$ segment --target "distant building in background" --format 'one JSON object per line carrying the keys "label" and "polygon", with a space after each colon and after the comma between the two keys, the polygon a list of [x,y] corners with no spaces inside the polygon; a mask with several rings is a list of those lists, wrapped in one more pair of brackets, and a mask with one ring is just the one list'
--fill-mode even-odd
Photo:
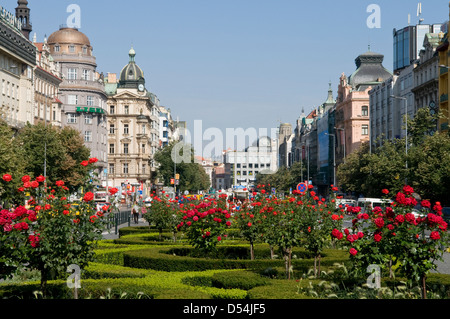
{"label": "distant building in background", "polygon": [[289,123],[281,123],[279,129],[279,133],[278,137],[279,141],[279,167],[290,167],[292,162],[292,141],[295,135],[292,132],[292,125]]}
{"label": "distant building in background", "polygon": [[185,121],[181,121],[177,120],[175,121],[174,122],[174,140],[186,143],[187,141],[187,133],[188,135],[187,128],[187,124]]}
{"label": "distant building in background", "polygon": [[208,177],[210,185],[212,185],[213,179],[213,175],[214,165],[212,159],[208,158],[204,158],[200,156],[194,156],[194,162],[198,164],[203,168],[205,172]]}
{"label": "distant building in background", "polygon": [[438,34],[441,30],[442,24],[416,24],[418,25],[407,26],[398,30],[396,29],[393,30],[393,69],[395,73],[408,66],[420,57],[420,53],[427,33],[433,33]]}
{"label": "distant building in background", "polygon": [[172,117],[171,110],[166,108],[160,105],[159,110],[159,135],[160,143],[159,147],[165,147],[169,145],[171,141],[173,141],[175,137],[175,124]]}
{"label": "distant building in background", "polygon": [[232,179],[233,186],[245,186],[250,187],[255,186],[256,176],[260,173],[264,173],[268,174],[276,172],[278,169],[278,144],[277,139],[272,139],[269,137],[260,137],[253,145],[248,147],[243,151],[226,152],[225,157],[225,163],[229,163],[231,165]]}
{"label": "distant building in background", "polygon": [[213,187],[216,191],[219,190],[227,190],[231,188],[232,187],[230,169],[230,164],[222,163],[215,163],[218,165],[214,165],[213,171],[212,174],[212,189]]}

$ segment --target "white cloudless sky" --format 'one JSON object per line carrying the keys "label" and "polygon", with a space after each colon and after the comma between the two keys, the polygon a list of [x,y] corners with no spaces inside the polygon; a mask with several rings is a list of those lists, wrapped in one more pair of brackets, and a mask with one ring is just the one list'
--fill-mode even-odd
{"label": "white cloudless sky", "polygon": [[[303,109],[308,113],[326,100],[329,81],[336,97],[338,80],[342,72],[349,76],[356,68],[354,60],[358,55],[367,51],[370,43],[371,50],[385,56],[383,65],[389,70],[393,70],[393,29],[408,26],[408,13],[412,24],[417,24],[417,1],[407,0],[319,0],[311,1],[289,0],[86,0],[29,0],[33,30],[39,43],[66,22],[69,15],[66,8],[71,4],[77,4],[81,9],[81,31],[88,36],[94,49],[99,72],[119,74],[128,61],[128,52],[132,44],[136,52],[136,62],[144,71],[147,89],[157,95],[163,105],[170,108],[175,118],[186,121],[191,131],[195,120],[202,120],[203,130],[216,127],[225,133],[226,128],[277,128],[281,122],[294,124]],[[425,24],[442,23],[449,20],[449,5],[447,0],[422,0],[422,16]],[[371,3],[380,7],[381,28],[369,28],[366,21],[371,14],[367,9]],[[17,5],[17,0],[1,0],[0,5],[12,13]]]}

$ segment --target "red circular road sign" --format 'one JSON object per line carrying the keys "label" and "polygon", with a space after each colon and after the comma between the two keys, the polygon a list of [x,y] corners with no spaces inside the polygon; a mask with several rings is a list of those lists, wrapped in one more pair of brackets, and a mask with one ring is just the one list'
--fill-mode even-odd
{"label": "red circular road sign", "polygon": [[307,184],[305,183],[299,183],[297,186],[297,190],[301,193],[305,193],[308,188]]}

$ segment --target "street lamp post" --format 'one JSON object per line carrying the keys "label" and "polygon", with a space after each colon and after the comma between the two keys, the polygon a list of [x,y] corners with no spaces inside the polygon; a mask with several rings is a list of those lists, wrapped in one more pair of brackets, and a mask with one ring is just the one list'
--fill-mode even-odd
{"label": "street lamp post", "polygon": [[333,138],[333,176],[333,185],[336,186],[336,168],[335,151],[335,134],[325,133],[325,135],[332,136]]}
{"label": "street lamp post", "polygon": [[[405,101],[405,117],[406,115],[405,122],[405,148],[406,162],[405,167],[406,165],[406,172],[408,169],[408,158],[407,160],[408,152],[408,101],[406,97],[402,97],[391,95],[391,98],[400,99]],[[405,178],[405,184],[407,184],[407,175]]]}
{"label": "street lamp post", "polygon": [[344,140],[343,147],[343,160],[345,163],[346,153],[346,135],[345,130],[344,128],[340,128],[334,127],[335,130],[343,131],[344,135],[343,140]]}

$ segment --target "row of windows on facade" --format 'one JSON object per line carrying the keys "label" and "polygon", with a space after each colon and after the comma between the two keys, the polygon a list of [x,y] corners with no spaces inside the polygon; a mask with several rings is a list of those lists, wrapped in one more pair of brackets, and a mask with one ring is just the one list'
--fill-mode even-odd
{"label": "row of windows on facade", "polygon": [[[66,114],[67,118],[67,123],[70,124],[77,124],[78,122],[78,117],[81,116],[77,113],[68,113]],[[89,114],[85,113],[84,116],[84,124],[93,124],[93,120],[94,116],[93,114]],[[99,124],[103,127],[105,127],[106,119],[105,121],[105,116],[101,115],[96,117],[98,118],[98,123]]]}
{"label": "row of windows on facade", "polygon": [[[126,154],[124,155],[130,154],[130,144],[128,143],[123,143],[122,146],[122,153],[120,154]],[[140,146],[139,150],[140,154],[146,154],[147,149],[146,144],[147,143],[141,143]],[[109,154],[113,155],[116,154],[116,145],[111,143],[110,145],[109,143]],[[153,154],[157,151],[156,147],[152,146],[151,149]]]}
{"label": "row of windows on facade", "polygon": [[[112,115],[116,114],[116,106],[114,105],[110,105],[109,110],[109,114]],[[124,105],[123,108],[123,114],[127,115],[130,114],[130,109],[129,105]],[[152,108],[151,113],[151,114],[155,116],[159,116],[158,112],[156,108]],[[167,125],[166,127],[168,126],[168,122],[166,125]],[[118,114],[120,114],[119,112]]]}
{"label": "row of windows on facade", "polygon": [[[76,68],[68,68],[67,71],[67,79],[70,80],[78,80],[78,69]],[[81,76],[81,80],[90,81],[91,81],[91,70],[85,69],[83,69],[82,72]],[[92,80],[94,80],[93,78]]]}
{"label": "row of windows on facade", "polygon": [[[68,48],[69,53],[75,53],[76,51],[76,46],[74,45],[69,45]],[[54,48],[54,52],[58,53],[61,52],[61,46],[59,45],[55,45]],[[88,52],[88,48],[85,46],[83,46],[82,49],[83,54],[87,54]]]}
{"label": "row of windows on facade", "polygon": [[[21,64],[20,62],[9,57],[5,55],[0,55],[0,68],[2,71],[6,71],[17,76],[21,74],[21,67],[20,69]],[[32,79],[33,71],[31,67],[27,66],[26,68],[22,70],[23,71],[23,75],[27,77],[28,79]]]}
{"label": "row of windows on facade", "polygon": [[[68,95],[67,102],[68,105],[81,105],[80,100],[78,95]],[[84,105],[91,106],[95,106],[95,97],[93,96],[86,96],[86,104]],[[102,100],[98,98],[100,107],[102,107]]]}
{"label": "row of windows on facade", "polygon": [[[115,135],[118,130],[115,126],[115,124],[110,124],[109,127],[109,134],[113,135],[114,133]],[[123,127],[123,134],[125,135],[129,135],[130,133],[130,125],[128,124],[124,124]],[[146,129],[147,126],[148,125],[144,124],[140,126],[141,130],[139,134],[143,135],[147,134]],[[152,121],[150,125],[151,129],[158,129],[158,126],[156,122]],[[169,132],[165,131],[163,133],[163,137],[168,137],[168,133]],[[157,135],[153,133],[152,133],[152,137],[151,136],[152,141],[156,141],[153,137]]]}
{"label": "row of windows on facade", "polygon": [[[114,175],[115,173],[116,175],[116,165],[113,163],[109,163],[108,168],[108,174]],[[124,163],[120,166],[122,166],[122,174],[129,174],[130,172],[130,166],[128,163]],[[145,164],[141,164],[140,171],[138,174],[146,174],[147,172],[147,165]]]}

